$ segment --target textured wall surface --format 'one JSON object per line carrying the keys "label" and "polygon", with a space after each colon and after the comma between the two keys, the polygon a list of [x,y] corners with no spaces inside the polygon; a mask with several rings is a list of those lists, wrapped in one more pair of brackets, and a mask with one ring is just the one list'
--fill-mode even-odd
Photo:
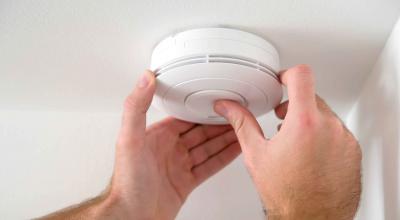
{"label": "textured wall surface", "polygon": [[400,20],[399,20],[379,59],[365,85],[360,96],[348,117],[348,124],[350,129],[353,130],[361,145],[363,150],[363,194],[358,219],[363,220],[369,220],[384,219],[391,220],[400,219],[400,139],[400,42]]}

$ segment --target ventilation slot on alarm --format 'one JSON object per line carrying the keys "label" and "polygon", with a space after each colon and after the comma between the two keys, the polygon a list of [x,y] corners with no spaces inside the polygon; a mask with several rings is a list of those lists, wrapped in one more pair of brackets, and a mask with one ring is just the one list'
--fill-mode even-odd
{"label": "ventilation slot on alarm", "polygon": [[258,70],[268,74],[277,79],[275,72],[271,70],[271,68],[266,65],[260,63],[246,58],[236,56],[218,55],[204,55],[202,56],[194,56],[176,60],[165,65],[155,70],[156,77],[161,74],[174,68],[178,68],[183,66],[188,65],[203,63],[227,63],[241,65],[250,67]]}

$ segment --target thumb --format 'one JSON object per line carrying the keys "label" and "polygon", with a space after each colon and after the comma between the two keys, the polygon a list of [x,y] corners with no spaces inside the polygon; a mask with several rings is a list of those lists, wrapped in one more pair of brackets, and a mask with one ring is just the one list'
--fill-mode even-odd
{"label": "thumb", "polygon": [[155,90],[155,77],[153,73],[147,69],[143,75],[142,75],[133,91],[126,99],[124,105],[124,110],[120,135],[120,137],[124,143],[131,143],[137,141],[142,141],[144,138],[146,126],[146,114],[149,107],[151,103]]}
{"label": "thumb", "polygon": [[264,136],[262,130],[254,116],[245,108],[239,104],[233,101],[224,100],[216,101],[214,108],[215,112],[219,114],[225,118],[232,126],[235,132],[242,147],[249,147],[251,146],[256,147],[260,140],[264,140]]}

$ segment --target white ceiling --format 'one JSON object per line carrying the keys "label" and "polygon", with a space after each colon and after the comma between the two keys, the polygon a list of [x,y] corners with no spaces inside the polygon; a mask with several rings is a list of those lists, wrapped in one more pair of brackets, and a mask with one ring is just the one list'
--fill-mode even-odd
{"label": "white ceiling", "polygon": [[280,52],[283,68],[299,63],[307,63],[313,66],[317,76],[317,88],[319,93],[331,103],[340,114],[345,114],[357,96],[363,83],[385,42],[400,12],[400,0],[343,0],[339,1],[321,0],[302,1],[298,0],[282,0],[278,1],[266,0],[226,0],[220,1],[210,0],[194,1],[196,0],[97,1],[27,1],[1,0],[0,7],[0,109],[80,111],[119,111],[121,102],[134,84],[137,76],[148,66],[152,47],[161,39],[172,32],[193,27],[215,26],[219,25],[238,28],[258,34],[272,42]]}

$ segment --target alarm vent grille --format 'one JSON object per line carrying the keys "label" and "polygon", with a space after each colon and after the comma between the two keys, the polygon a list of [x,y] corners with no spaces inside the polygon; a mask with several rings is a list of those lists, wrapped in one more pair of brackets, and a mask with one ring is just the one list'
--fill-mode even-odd
{"label": "alarm vent grille", "polygon": [[209,55],[198,55],[177,59],[162,66],[154,71],[157,76],[172,69],[188,65],[204,63],[227,63],[246,66],[250,67],[268,74],[276,79],[277,79],[276,73],[272,69],[272,68],[255,60],[243,57],[237,56],[226,55],[216,54],[211,54]]}

